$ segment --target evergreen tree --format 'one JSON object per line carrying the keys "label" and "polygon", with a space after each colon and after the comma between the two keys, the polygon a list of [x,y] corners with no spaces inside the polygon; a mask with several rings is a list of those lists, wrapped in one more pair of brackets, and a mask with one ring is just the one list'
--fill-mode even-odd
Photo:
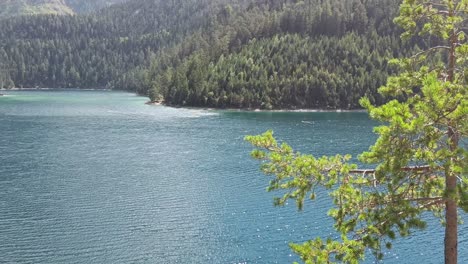
{"label": "evergreen tree", "polygon": [[[418,34],[436,37],[439,44],[409,57],[393,61],[402,68],[401,74],[389,78],[387,84],[379,90],[382,94],[396,98],[379,107],[373,106],[368,98],[363,98],[360,103],[369,111],[370,117],[383,123],[374,130],[380,136],[369,151],[362,153],[359,158],[362,163],[375,165],[375,169],[358,169],[358,164],[350,164],[350,155],[317,158],[295,152],[286,143],[278,144],[271,131],[259,136],[247,136],[247,140],[259,148],[252,153],[253,157],[267,161],[261,166],[264,173],[276,176],[270,183],[269,190],[286,190],[286,195],[276,199],[276,204],[283,205],[289,199],[295,199],[300,210],[307,196],[314,200],[317,185],[329,189],[335,206],[328,212],[335,221],[335,228],[342,235],[339,240],[317,238],[301,245],[291,244],[292,249],[307,263],[328,263],[335,262],[355,263],[364,258],[365,249],[370,247],[379,259],[383,257],[381,251],[384,246],[390,248],[397,235],[408,236],[415,229],[422,229],[427,225],[423,212],[431,212],[442,221],[445,231],[444,247],[446,264],[457,264],[459,209],[468,212],[468,201],[467,152],[460,140],[468,136],[468,83],[465,75],[468,56],[468,46],[463,32],[468,14],[468,2],[464,0],[404,0],[400,8],[400,15],[394,20],[404,28],[403,38],[409,38]],[[433,55],[441,52],[443,56]]]}

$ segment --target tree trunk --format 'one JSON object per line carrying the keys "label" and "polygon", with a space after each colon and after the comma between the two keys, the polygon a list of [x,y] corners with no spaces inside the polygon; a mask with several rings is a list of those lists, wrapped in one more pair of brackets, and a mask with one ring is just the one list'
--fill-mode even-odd
{"label": "tree trunk", "polygon": [[445,240],[445,264],[457,264],[457,248],[458,244],[457,231],[458,233],[457,226],[457,205],[453,200],[449,199],[446,203],[446,217]]}
{"label": "tree trunk", "polygon": [[[447,167],[445,172],[446,176],[446,209],[445,218],[446,222],[445,233],[445,246],[444,250],[445,256],[445,264],[457,264],[458,254],[458,227],[457,204],[455,200],[457,192],[457,177],[450,167],[450,163]],[[448,82],[452,83],[454,80],[454,76],[456,64],[456,48],[458,41],[457,29],[453,29],[452,33],[449,40],[450,42],[450,48],[448,62]],[[451,152],[455,151],[458,148],[459,138],[458,132],[454,130],[452,124],[449,124],[447,136]],[[449,17],[453,17],[453,10],[449,10]],[[452,158],[451,163],[454,162],[454,158]]]}
{"label": "tree trunk", "polygon": [[[445,264],[457,264],[458,254],[457,245],[458,247],[458,226],[457,205],[454,200],[457,190],[457,178],[451,169],[447,167],[446,170],[446,189],[447,193],[446,210],[445,218],[446,222],[445,233]],[[459,139],[458,135],[450,126],[448,133],[449,140],[450,144],[450,148],[453,152],[457,148]]]}

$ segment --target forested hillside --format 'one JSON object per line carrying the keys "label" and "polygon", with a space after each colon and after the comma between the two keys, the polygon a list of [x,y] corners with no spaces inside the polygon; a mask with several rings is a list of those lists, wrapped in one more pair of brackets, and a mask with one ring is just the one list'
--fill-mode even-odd
{"label": "forested hillside", "polygon": [[390,69],[385,62],[390,58],[404,54],[424,44],[414,40],[409,43],[402,43],[399,38],[399,31],[391,21],[398,9],[399,1],[389,0],[304,0],[268,0],[264,1],[244,0],[175,0],[171,1],[153,0],[132,0],[88,15],[72,16],[22,16],[0,21],[0,84],[4,87],[63,87],[128,89],[149,95],[152,100],[165,100],[166,104],[199,106],[259,108],[357,108],[357,99],[366,94],[374,101],[381,102],[375,90],[385,81]]}
{"label": "forested hillside", "polygon": [[200,1],[161,1],[145,0],[134,1],[84,16],[57,16],[53,15],[35,16],[20,16],[5,20],[0,20],[0,60],[3,73],[4,86],[29,87],[110,87],[115,79],[125,73],[145,68],[149,65],[149,61],[155,57],[155,53],[165,47],[173,46],[181,42],[184,37],[193,31],[206,25],[209,16],[206,6]]}
{"label": "forested hillside", "polygon": [[[153,92],[161,94],[165,99],[174,104],[219,107],[260,108],[356,108],[358,100],[362,95],[367,94],[374,100],[376,89],[386,81],[386,63],[383,58],[392,54],[392,43],[387,39],[376,37],[376,46],[371,46],[363,36],[352,33],[341,38],[327,37],[316,38],[302,37],[298,34],[277,36],[261,40],[254,40],[237,52],[221,56],[216,63],[211,63],[203,53],[197,53],[184,63],[173,69],[166,70],[156,81]],[[155,99],[160,95],[155,94]]]}

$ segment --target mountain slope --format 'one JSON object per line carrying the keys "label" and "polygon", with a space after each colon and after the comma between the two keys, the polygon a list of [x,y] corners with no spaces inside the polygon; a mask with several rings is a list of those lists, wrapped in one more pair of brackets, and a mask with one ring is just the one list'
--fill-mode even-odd
{"label": "mountain slope", "polygon": [[7,0],[0,3],[0,18],[4,17],[8,17],[20,15],[28,15],[51,14],[73,14],[73,10],[62,0]]}
{"label": "mountain slope", "polygon": [[0,86],[7,87],[91,88],[103,87],[132,90],[149,96],[153,100],[165,100],[166,104],[198,106],[256,108],[356,108],[360,97],[367,94],[375,103],[380,101],[376,91],[391,71],[385,62],[389,58],[401,55],[423,44],[415,41],[402,45],[399,36],[399,31],[392,22],[399,3],[393,0],[306,0],[267,0],[132,0],[85,15],[65,16],[23,16],[0,20]]}
{"label": "mountain slope", "polygon": [[0,18],[11,17],[21,15],[38,15],[49,14],[66,15],[84,13],[90,12],[114,4],[123,2],[125,0],[95,0],[91,1],[87,0],[4,0],[0,2]]}
{"label": "mountain slope", "polygon": [[122,3],[129,0],[91,0],[93,1],[85,0],[65,0],[66,4],[76,13],[79,14],[92,12],[115,4]]}
{"label": "mountain slope", "polygon": [[134,0],[124,4],[116,5],[88,15],[64,16],[20,16],[0,21],[0,75],[6,69],[0,79],[4,79],[6,86],[33,87],[102,87],[123,88],[112,83],[128,72],[132,80],[140,79],[141,74],[133,72],[146,68],[159,51],[176,45],[194,32],[208,27],[212,12],[217,12],[217,3],[225,0],[192,0],[176,1],[154,0]]}

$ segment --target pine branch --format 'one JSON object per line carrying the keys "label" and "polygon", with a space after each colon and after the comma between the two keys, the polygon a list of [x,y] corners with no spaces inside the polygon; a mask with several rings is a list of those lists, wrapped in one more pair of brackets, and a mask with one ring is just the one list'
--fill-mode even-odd
{"label": "pine branch", "polygon": [[[401,168],[401,171],[405,171],[406,172],[411,171],[409,172],[427,171],[432,169],[431,166],[427,165],[422,165],[424,166],[410,166]],[[366,175],[369,174],[373,174],[377,171],[374,169],[358,169],[354,170],[350,170],[349,173],[356,174],[362,174]]]}

